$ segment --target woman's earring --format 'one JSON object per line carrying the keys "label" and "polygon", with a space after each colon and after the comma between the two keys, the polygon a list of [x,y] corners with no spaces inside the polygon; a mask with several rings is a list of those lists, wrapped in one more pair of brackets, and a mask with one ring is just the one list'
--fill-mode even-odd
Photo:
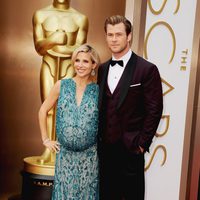
{"label": "woman's earring", "polygon": [[95,76],[95,74],[96,74],[94,69],[92,69],[91,74],[91,76]]}

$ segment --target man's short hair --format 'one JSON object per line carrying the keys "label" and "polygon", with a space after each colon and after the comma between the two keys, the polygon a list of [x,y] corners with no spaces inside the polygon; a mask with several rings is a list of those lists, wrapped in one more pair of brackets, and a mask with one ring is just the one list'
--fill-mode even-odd
{"label": "man's short hair", "polygon": [[107,33],[107,26],[108,24],[113,25],[120,24],[118,23],[123,23],[125,26],[125,30],[127,35],[129,35],[132,31],[132,25],[130,21],[126,18],[123,16],[119,15],[116,15],[109,17],[105,20],[104,27],[105,32]]}

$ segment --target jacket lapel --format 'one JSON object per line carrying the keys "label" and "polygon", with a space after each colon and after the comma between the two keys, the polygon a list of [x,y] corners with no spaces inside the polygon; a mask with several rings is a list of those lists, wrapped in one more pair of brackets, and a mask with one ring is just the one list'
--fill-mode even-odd
{"label": "jacket lapel", "polygon": [[102,71],[102,76],[99,81],[99,108],[101,108],[103,100],[103,95],[105,95],[104,93],[105,89],[105,85],[107,81],[107,77],[109,68],[110,61],[111,59],[105,63],[102,67],[103,73]]}
{"label": "jacket lapel", "polygon": [[131,82],[134,72],[136,68],[137,56],[136,54],[132,52],[131,58],[130,58],[122,75],[121,79],[120,94],[119,101],[117,107],[117,109],[119,109],[123,102],[128,92]]}

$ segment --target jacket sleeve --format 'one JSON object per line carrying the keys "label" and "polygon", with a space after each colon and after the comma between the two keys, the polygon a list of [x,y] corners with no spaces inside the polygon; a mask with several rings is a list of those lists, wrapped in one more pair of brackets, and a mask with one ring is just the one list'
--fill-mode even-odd
{"label": "jacket sleeve", "polygon": [[143,82],[144,108],[145,113],[144,118],[144,122],[141,130],[136,139],[137,144],[142,147],[146,151],[148,151],[150,145],[158,127],[160,119],[161,119],[163,107],[163,102],[162,87],[160,75],[158,70],[156,66],[152,65],[148,70]]}

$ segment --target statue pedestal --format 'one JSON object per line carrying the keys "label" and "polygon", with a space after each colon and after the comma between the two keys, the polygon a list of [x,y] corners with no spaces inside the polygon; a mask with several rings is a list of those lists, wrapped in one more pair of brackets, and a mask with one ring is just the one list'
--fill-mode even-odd
{"label": "statue pedestal", "polygon": [[51,198],[52,191],[53,187],[54,174],[55,166],[54,168],[54,163],[40,164],[41,163],[37,161],[41,159],[41,157],[39,156],[35,156],[33,157],[29,157],[24,159],[24,168],[22,172],[21,171],[22,177],[22,184],[21,199],[24,200],[50,200]]}
{"label": "statue pedestal", "polygon": [[33,174],[23,171],[22,172],[22,177],[23,179],[21,196],[22,200],[50,200],[53,187],[53,183],[54,177],[52,176],[48,176]]}

